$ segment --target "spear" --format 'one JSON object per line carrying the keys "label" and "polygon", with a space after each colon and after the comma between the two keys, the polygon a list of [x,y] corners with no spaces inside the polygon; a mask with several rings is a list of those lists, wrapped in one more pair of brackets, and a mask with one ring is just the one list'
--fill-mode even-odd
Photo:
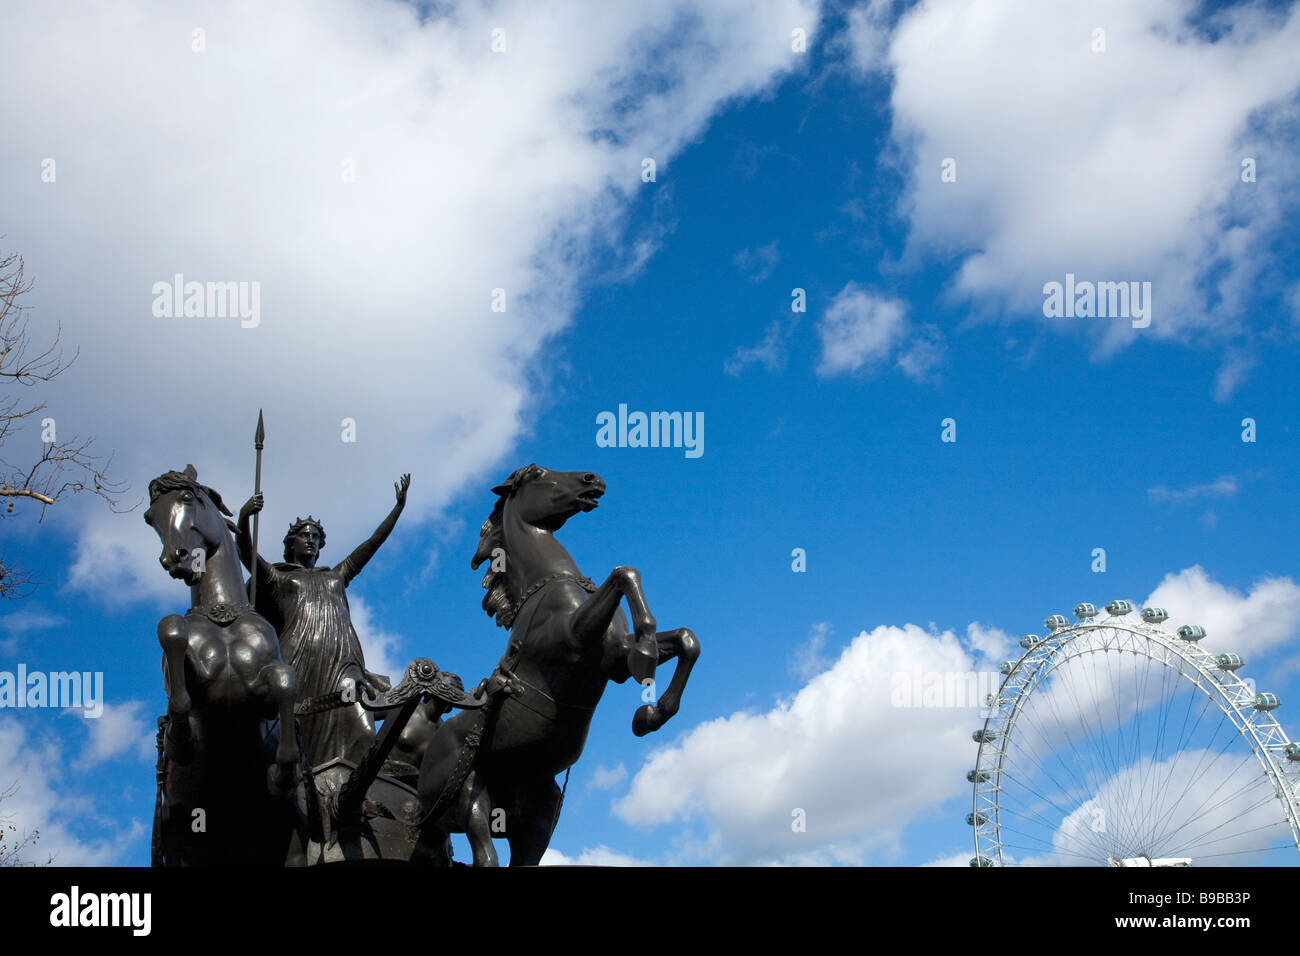
{"label": "spear", "polygon": [[[256,512],[253,516],[252,535],[251,577],[249,588],[249,599],[251,604],[255,605],[258,554],[259,522],[260,514]],[[255,472],[255,495],[260,494],[262,455],[265,433],[262,411],[259,407],[259,416],[255,436],[256,467]]]}

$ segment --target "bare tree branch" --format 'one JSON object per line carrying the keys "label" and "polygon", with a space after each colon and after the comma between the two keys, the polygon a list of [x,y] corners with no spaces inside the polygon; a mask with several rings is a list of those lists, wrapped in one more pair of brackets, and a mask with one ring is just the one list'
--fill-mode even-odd
{"label": "bare tree branch", "polygon": [[[11,822],[12,816],[0,816],[0,867],[44,866],[51,865],[54,861],[53,855],[48,855],[45,863],[23,859],[23,851],[35,844],[39,838],[39,828],[24,832],[19,837],[17,827]],[[15,783],[0,793],[0,802],[17,792],[19,784]]]}
{"label": "bare tree branch", "polygon": [[[119,507],[128,486],[109,477],[112,455],[104,459],[93,454],[93,439],[77,436],[59,441],[55,419],[42,416],[46,403],[29,401],[9,389],[18,386],[28,388],[50,382],[72,365],[79,353],[64,361],[61,325],[57,326],[51,343],[43,348],[33,342],[26,306],[21,303],[22,296],[31,291],[33,283],[24,276],[24,260],[15,253],[0,257],[0,387],[6,390],[0,401],[0,448],[12,453],[15,439],[29,423],[40,425],[40,444],[25,437],[23,446],[42,449],[33,462],[26,454],[21,465],[0,456],[0,521],[15,514],[15,501],[29,500],[40,504],[38,522],[43,521],[47,509],[63,497],[89,491],[104,499],[115,513],[134,509]],[[0,564],[0,599],[21,597],[29,594],[35,583],[11,566]]]}

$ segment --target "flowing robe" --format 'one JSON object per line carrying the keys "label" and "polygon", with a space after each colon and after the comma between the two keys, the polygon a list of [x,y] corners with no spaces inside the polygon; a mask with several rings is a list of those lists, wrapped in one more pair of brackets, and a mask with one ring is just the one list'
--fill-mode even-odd
{"label": "flowing robe", "polygon": [[[259,581],[259,605],[263,586],[275,605],[280,619],[279,638],[282,656],[298,673],[302,700],[338,691],[348,683],[365,679],[364,655],[351,619],[345,591],[354,573],[347,560],[335,568],[310,568],[288,563],[269,565],[269,573]],[[356,702],[326,712],[298,717],[304,751],[312,767],[339,756],[359,762],[375,739],[374,718]]]}

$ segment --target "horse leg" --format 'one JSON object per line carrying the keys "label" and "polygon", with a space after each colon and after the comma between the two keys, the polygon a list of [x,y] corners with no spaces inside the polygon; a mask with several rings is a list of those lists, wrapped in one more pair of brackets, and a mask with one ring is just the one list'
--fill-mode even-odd
{"label": "horse leg", "polygon": [[627,656],[628,669],[633,678],[643,685],[653,680],[658,657],[656,622],[648,607],[643,591],[639,571],[629,566],[621,566],[615,568],[592,596],[574,611],[570,624],[571,632],[584,644],[599,638],[608,627],[621,599],[626,598],[630,612],[636,643]]}
{"label": "horse leg", "polygon": [[633,731],[636,736],[643,736],[658,729],[678,711],[681,696],[693,667],[700,654],[700,644],[694,633],[686,627],[660,633],[657,639],[660,662],[676,657],[678,661],[668,687],[655,704],[647,704],[637,710],[633,721]]}
{"label": "horse leg", "polygon": [[449,833],[440,822],[426,821],[420,826],[419,836],[409,861],[415,865],[442,867],[450,867],[452,863],[452,846]]}
{"label": "horse leg", "polygon": [[556,823],[562,797],[561,790],[552,777],[544,777],[537,781],[518,786],[514,812],[509,822],[508,839],[511,850],[510,866],[538,866],[549,844]]}
{"label": "horse leg", "polygon": [[299,679],[295,671],[286,663],[278,661],[266,665],[259,676],[267,692],[276,705],[280,724],[275,767],[268,767],[268,782],[271,793],[277,796],[284,796],[291,792],[295,785],[300,755],[296,740],[294,709],[299,689]]}
{"label": "horse leg", "polygon": [[183,616],[172,614],[162,619],[157,626],[157,635],[164,654],[164,669],[168,699],[169,728],[167,736],[171,743],[171,756],[181,763],[189,763],[193,756],[193,737],[189,718],[193,704],[186,686],[185,667],[189,636],[188,624]]}
{"label": "horse leg", "polygon": [[490,822],[492,809],[487,789],[477,771],[471,771],[463,786],[458,815],[465,820],[465,833],[471,845],[474,867],[499,867],[499,860],[493,841]]}

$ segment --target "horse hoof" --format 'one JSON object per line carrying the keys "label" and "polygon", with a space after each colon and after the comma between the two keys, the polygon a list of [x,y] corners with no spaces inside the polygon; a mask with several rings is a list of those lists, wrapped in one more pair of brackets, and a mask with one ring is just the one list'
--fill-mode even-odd
{"label": "horse hoof", "polygon": [[653,705],[646,704],[637,710],[633,720],[633,733],[638,737],[642,737],[657,729],[663,723],[658,718],[658,709]]}

